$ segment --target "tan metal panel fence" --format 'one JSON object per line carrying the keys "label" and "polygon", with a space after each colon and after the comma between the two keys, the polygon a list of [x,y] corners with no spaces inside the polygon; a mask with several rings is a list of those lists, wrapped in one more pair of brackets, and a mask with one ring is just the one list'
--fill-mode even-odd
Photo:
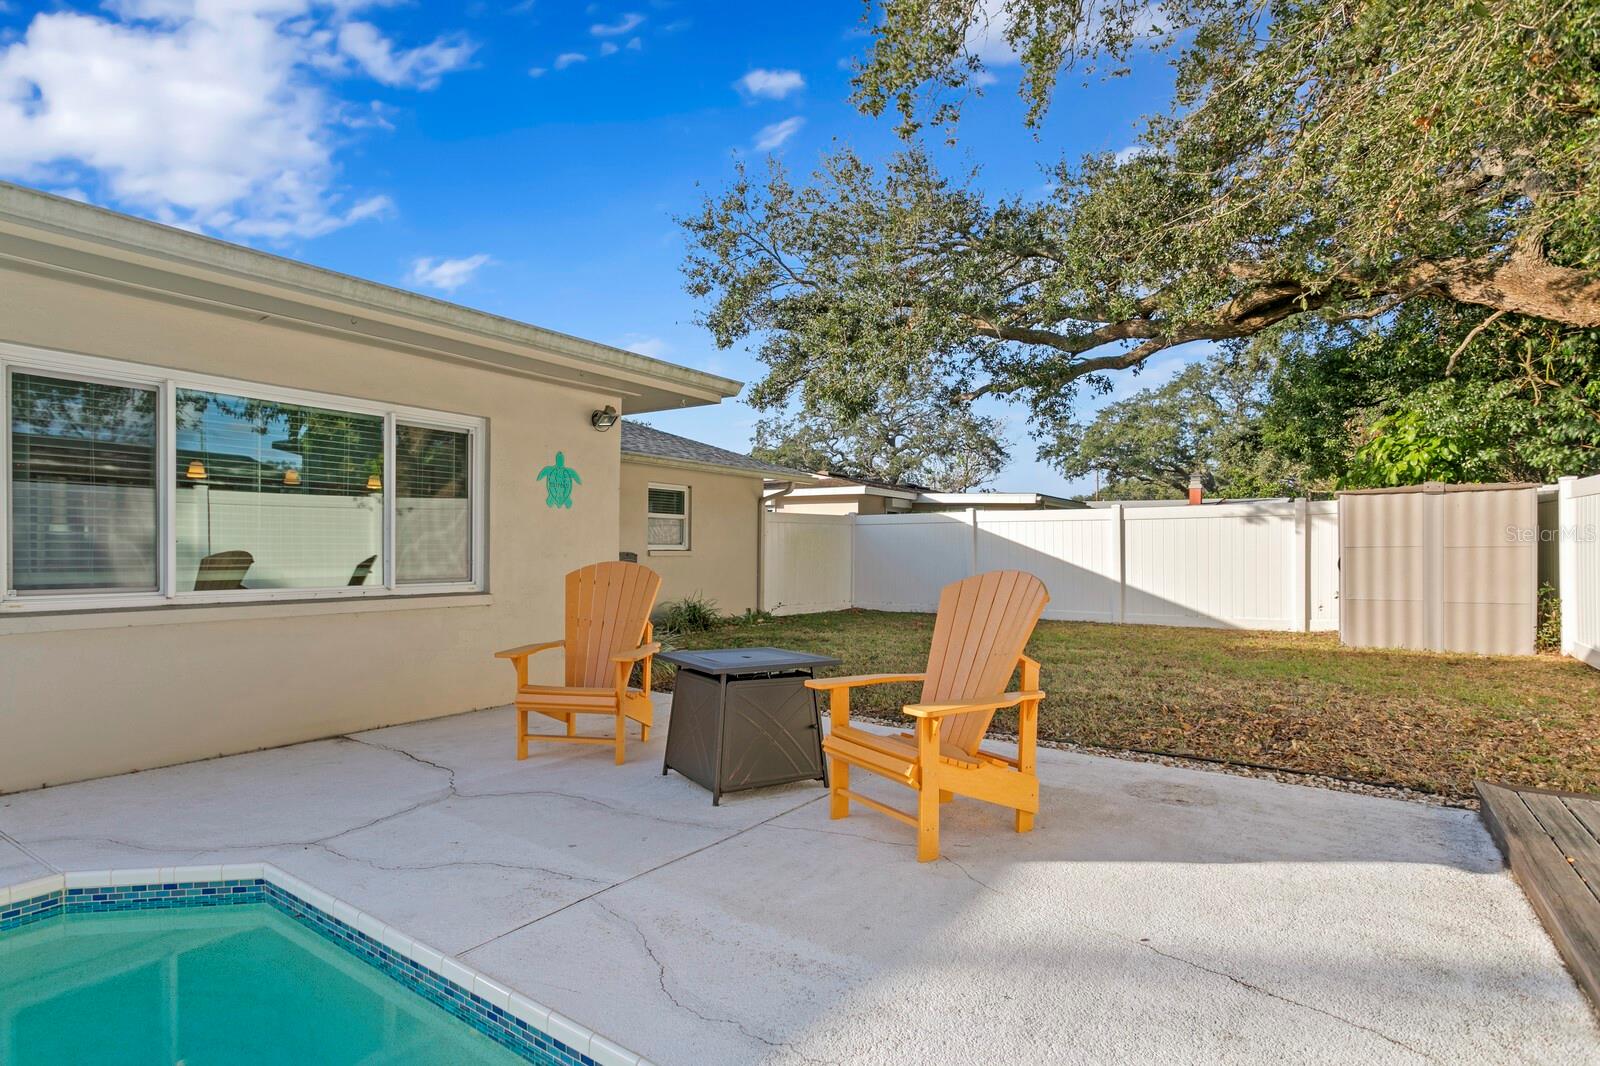
{"label": "tan metal panel fence", "polygon": [[1497,654],[1533,654],[1537,616],[1538,522],[1537,485],[1447,485],[1431,483],[1394,489],[1362,490],[1340,494],[1340,639],[1348,645]]}

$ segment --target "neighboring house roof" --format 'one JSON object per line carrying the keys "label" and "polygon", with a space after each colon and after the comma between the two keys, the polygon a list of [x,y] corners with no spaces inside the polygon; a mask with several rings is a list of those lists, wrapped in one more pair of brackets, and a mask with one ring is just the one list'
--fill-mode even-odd
{"label": "neighboring house roof", "polygon": [[1048,494],[1028,492],[981,492],[947,493],[928,491],[918,494],[918,502],[942,506],[982,508],[986,506],[1030,507],[1050,509],[1082,509],[1082,502]]}
{"label": "neighboring house roof", "polygon": [[973,492],[941,492],[922,486],[908,483],[896,484],[872,479],[850,478],[834,475],[819,475],[808,484],[794,488],[785,495],[803,499],[844,498],[867,495],[881,496],[927,506],[955,508],[1014,507],[1054,508],[1079,508],[1083,506],[1080,502],[1061,497],[1039,493]]}
{"label": "neighboring house roof", "polygon": [[759,461],[743,454],[663,431],[644,424],[625,419],[620,421],[622,457],[669,465],[684,465],[712,468],[771,479],[811,481],[814,476],[801,471]]}
{"label": "neighboring house roof", "polygon": [[[1173,499],[1123,500],[1108,499],[1100,500],[1091,499],[1082,502],[1089,508],[1109,508],[1115,506],[1121,506],[1125,508],[1152,508],[1196,506],[1183,497]],[[1203,498],[1199,505],[1208,506],[1239,504],[1268,504],[1292,502],[1292,497],[1242,497],[1238,498],[1216,497]]]}
{"label": "neighboring house roof", "polygon": [[825,473],[818,473],[810,477],[804,485],[795,487],[784,494],[807,498],[847,498],[859,496],[881,496],[908,502],[916,500],[921,492],[926,491],[923,486],[908,484],[896,484],[885,481],[847,477]]}
{"label": "neighboring house roof", "polygon": [[8,183],[0,181],[0,259],[52,277],[106,287],[181,306],[202,307],[324,333],[356,338],[393,350],[520,375],[618,397],[624,411],[643,412],[717,403],[738,394],[740,382],[532,325]]}
{"label": "neighboring house roof", "polygon": [[826,487],[844,487],[857,486],[901,492],[920,493],[933,491],[930,487],[908,482],[898,483],[868,478],[856,478],[822,473],[817,476],[817,484]]}

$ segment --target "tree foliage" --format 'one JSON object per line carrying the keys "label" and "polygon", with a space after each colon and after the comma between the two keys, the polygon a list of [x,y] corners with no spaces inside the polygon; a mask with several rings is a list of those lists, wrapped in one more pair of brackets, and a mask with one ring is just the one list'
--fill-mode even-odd
{"label": "tree foliage", "polygon": [[1261,337],[1251,347],[1274,367],[1260,426],[1263,449],[1303,469],[1309,481],[1326,486],[1362,487],[1426,481],[1550,481],[1562,475],[1600,472],[1600,330],[1568,329],[1544,320],[1492,313],[1439,300],[1415,301],[1383,321],[1364,324],[1314,324]]}
{"label": "tree foliage", "polygon": [[767,461],[807,470],[956,492],[973,490],[994,479],[1009,459],[997,419],[978,415],[962,405],[946,401],[935,383],[905,384],[887,391],[870,410],[854,414],[818,398],[806,401],[796,410],[763,418],[756,427],[754,457]]}
{"label": "tree foliage", "polygon": [[965,95],[981,82],[975,35],[1002,36],[1020,56],[1030,121],[1041,122],[1065,68],[1115,72],[1138,48],[1175,49],[1176,87],[1169,113],[1149,118],[1137,153],[1062,161],[1046,199],[986,197],[972,175],[944,176],[915,144],[877,167],[842,148],[802,183],[775,165],[761,181],[743,171],[683,223],[692,245],[685,266],[689,291],[709,301],[704,320],[721,346],[755,336],[770,373],[752,392],[757,406],[781,406],[796,388],[852,414],[871,408],[880,388],[925,369],[966,397],[995,393],[1028,399],[1047,439],[1071,419],[1077,387],[1187,341],[1249,338],[1284,324],[1375,320],[1416,299],[1442,299],[1579,328],[1600,328],[1600,5],[1539,0],[1211,0],[1153,5],[1121,0],[886,0],[857,84],[859,104],[871,113],[897,107],[909,134],[929,120],[954,131]]}
{"label": "tree foliage", "polygon": [[1544,320],[1504,315],[1439,300],[1418,300],[1379,320],[1331,324],[1311,318],[1232,345],[1202,364],[1191,364],[1169,382],[1105,407],[1086,425],[1071,425],[1046,449],[1070,477],[1098,469],[1111,480],[1101,496],[1124,499],[1180,496],[1190,470],[1205,470],[1208,490],[1230,496],[1308,493],[1436,480],[1450,482],[1551,481],[1563,475],[1600,472],[1600,331],[1567,329]]}
{"label": "tree foliage", "polygon": [[1173,498],[1184,496],[1192,474],[1201,473],[1207,492],[1233,497],[1287,495],[1301,490],[1299,467],[1263,446],[1260,421],[1268,399],[1268,372],[1262,361],[1247,351],[1236,355],[1222,354],[1207,361],[1186,366],[1169,381],[1101,408],[1087,424],[1073,423],[1042,450],[1070,478],[1098,472],[1108,481],[1099,495],[1112,499]]}

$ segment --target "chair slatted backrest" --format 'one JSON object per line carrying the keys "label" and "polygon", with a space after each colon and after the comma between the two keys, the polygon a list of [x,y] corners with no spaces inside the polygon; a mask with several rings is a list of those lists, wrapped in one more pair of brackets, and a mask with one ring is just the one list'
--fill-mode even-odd
{"label": "chair slatted backrest", "polygon": [[[990,571],[945,586],[941,593],[921,701],[925,703],[957,702],[1002,694],[1048,601],[1047,589],[1038,578],[1023,571]],[[970,754],[976,752],[995,712],[991,710],[953,716],[944,720],[944,740]]]}
{"label": "chair slatted backrest", "polygon": [[244,550],[228,550],[204,556],[199,562],[193,591],[242,590],[244,580],[254,561],[251,553]]}
{"label": "chair slatted backrest", "polygon": [[565,677],[567,687],[610,687],[616,682],[611,656],[637,648],[641,644],[660,585],[660,575],[643,565],[618,561],[593,564],[567,574],[566,581]]}

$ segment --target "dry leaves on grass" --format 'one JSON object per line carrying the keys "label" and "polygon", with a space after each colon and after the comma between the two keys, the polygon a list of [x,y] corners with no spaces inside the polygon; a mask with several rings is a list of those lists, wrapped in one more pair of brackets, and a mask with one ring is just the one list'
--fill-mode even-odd
{"label": "dry leaves on grass", "polygon": [[[1475,778],[1574,791],[1600,791],[1600,672],[1558,657],[1498,658],[1344,648],[1330,635],[1045,621],[1039,625],[1028,651],[1041,660],[1047,700],[1041,713],[1041,737],[1070,743],[1226,761],[1405,787],[1459,798],[1469,796]],[[845,661],[839,674],[918,671],[924,667],[933,625],[931,615],[846,611],[780,618],[767,623],[730,627],[696,636],[699,647],[776,645],[837,655]],[[867,714],[889,715],[917,696],[914,684],[857,690],[852,706]],[[1014,730],[1015,715],[996,717],[995,731]]]}

